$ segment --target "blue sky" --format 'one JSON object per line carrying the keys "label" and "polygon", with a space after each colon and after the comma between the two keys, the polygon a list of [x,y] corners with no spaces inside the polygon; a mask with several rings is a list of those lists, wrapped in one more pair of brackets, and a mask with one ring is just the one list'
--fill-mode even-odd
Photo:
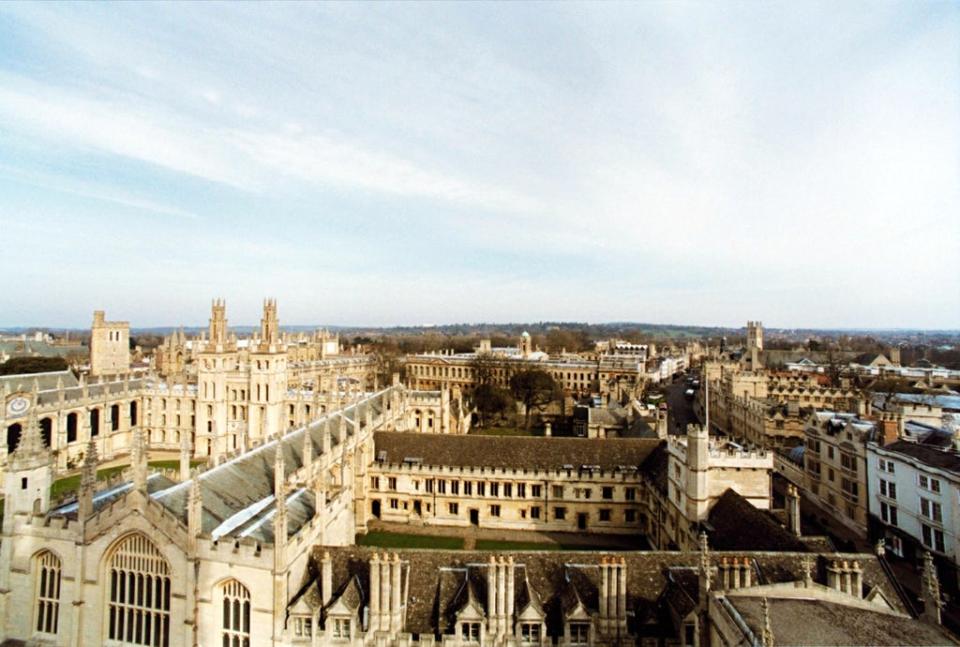
{"label": "blue sky", "polygon": [[434,3],[426,4],[0,3],[0,237],[3,253],[0,325],[86,326],[95,308],[139,326],[204,323],[212,297],[226,297],[231,323],[255,323],[263,296],[277,297],[282,323],[375,325],[520,320],[635,321],[732,325],[757,318],[772,326],[960,327],[960,4],[956,3]]}

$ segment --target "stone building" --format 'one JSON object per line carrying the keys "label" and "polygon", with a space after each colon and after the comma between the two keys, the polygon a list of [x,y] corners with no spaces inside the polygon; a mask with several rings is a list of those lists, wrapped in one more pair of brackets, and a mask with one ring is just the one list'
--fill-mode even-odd
{"label": "stone building", "polygon": [[108,375],[112,376],[123,375],[130,371],[130,327],[128,321],[106,321],[104,311],[99,310],[94,312],[94,317],[91,329],[90,348],[90,375],[95,376],[101,376]]}
{"label": "stone building", "polygon": [[867,531],[867,514],[868,490],[866,456],[867,443],[877,439],[877,426],[875,422],[860,419],[854,414],[829,411],[816,411],[810,415],[805,426],[804,473],[803,491],[813,503],[859,535],[865,536]]}
{"label": "stone building", "polygon": [[[217,461],[227,453],[251,446],[255,441],[302,424],[376,386],[375,359],[362,355],[327,355],[321,348],[313,349],[322,359],[305,359],[303,347],[291,355],[286,336],[280,333],[275,301],[266,301],[260,331],[249,339],[239,340],[227,330],[226,305],[219,299],[213,303],[208,334],[191,342],[193,374],[172,371],[168,378],[103,369],[120,365],[116,362],[94,361],[101,371],[99,376],[75,375],[70,371],[0,377],[0,428],[6,431],[5,443],[0,444],[0,468],[17,445],[28,413],[35,410],[46,444],[52,449],[56,470],[63,472],[80,466],[91,438],[95,439],[99,456],[109,459],[130,453],[131,431],[139,425],[152,448],[177,452],[185,435],[196,457]],[[128,349],[128,323],[105,322],[101,312],[95,316],[93,338],[102,337],[107,346],[92,345],[92,357],[104,348],[116,350],[106,357],[119,357],[119,348]],[[183,353],[171,356],[186,365]]]}

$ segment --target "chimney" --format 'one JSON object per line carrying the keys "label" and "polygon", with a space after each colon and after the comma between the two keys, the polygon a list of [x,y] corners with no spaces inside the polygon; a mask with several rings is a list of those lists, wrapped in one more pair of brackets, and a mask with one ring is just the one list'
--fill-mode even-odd
{"label": "chimney", "polygon": [[332,561],[329,551],[325,551],[321,561],[321,601],[324,606],[328,604],[332,596]]}

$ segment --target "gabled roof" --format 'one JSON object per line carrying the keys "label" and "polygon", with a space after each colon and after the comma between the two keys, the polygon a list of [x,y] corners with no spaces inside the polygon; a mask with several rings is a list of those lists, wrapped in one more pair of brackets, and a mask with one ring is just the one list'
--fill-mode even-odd
{"label": "gabled roof", "polygon": [[766,512],[758,509],[733,489],[727,489],[710,510],[708,522],[711,529],[709,533],[709,545],[716,550],[763,551],[785,551],[808,552],[806,544],[783,527]]}

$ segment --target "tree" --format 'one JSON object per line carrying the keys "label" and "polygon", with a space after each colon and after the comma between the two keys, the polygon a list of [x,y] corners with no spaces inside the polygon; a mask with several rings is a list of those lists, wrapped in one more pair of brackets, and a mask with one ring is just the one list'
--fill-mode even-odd
{"label": "tree", "polygon": [[512,399],[510,393],[504,389],[489,383],[482,383],[476,387],[472,395],[473,403],[476,408],[479,420],[479,426],[482,428],[489,418],[502,416],[510,407],[512,403]]}
{"label": "tree", "polygon": [[21,357],[13,357],[6,362],[0,365],[0,375],[28,374],[52,371],[61,371],[68,368],[68,363],[61,357],[57,356],[49,357],[23,356]]}
{"label": "tree", "polygon": [[552,376],[548,373],[539,369],[527,369],[514,374],[510,379],[510,390],[513,396],[524,405],[525,428],[529,429],[531,408],[541,410],[559,396],[559,389]]}
{"label": "tree", "polygon": [[492,353],[486,352],[478,352],[470,365],[473,370],[474,382],[478,385],[490,385],[494,383],[494,370],[500,366],[500,362],[496,359]]}

